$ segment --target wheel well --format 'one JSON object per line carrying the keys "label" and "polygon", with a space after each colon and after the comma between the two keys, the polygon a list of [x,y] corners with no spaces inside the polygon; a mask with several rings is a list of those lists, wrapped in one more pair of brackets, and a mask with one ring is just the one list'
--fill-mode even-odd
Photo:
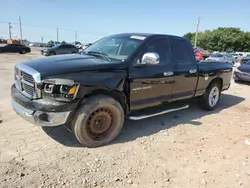
{"label": "wheel well", "polygon": [[84,98],[89,98],[91,96],[102,94],[109,96],[113,98],[120,103],[123,109],[125,114],[128,112],[128,106],[127,99],[121,92],[116,90],[111,90],[100,89],[92,91],[86,95],[85,96]]}
{"label": "wheel well", "polygon": [[208,87],[213,83],[219,83],[220,84],[220,88],[222,91],[223,83],[223,79],[219,77],[215,78],[210,82],[210,83]]}

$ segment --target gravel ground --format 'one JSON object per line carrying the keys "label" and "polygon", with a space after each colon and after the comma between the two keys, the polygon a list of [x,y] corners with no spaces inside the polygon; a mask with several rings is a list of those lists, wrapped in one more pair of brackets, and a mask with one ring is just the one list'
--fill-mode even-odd
{"label": "gravel ground", "polygon": [[15,114],[10,105],[10,87],[13,82],[13,68],[16,63],[29,59],[40,57],[38,49],[29,54],[24,55],[14,54],[0,54],[0,125],[1,129],[0,136],[0,187],[106,187],[127,187],[158,188],[162,187],[179,188],[183,187],[188,188],[208,187],[215,188],[234,188],[241,187],[250,188],[250,144],[246,141],[250,139],[250,86],[246,84],[238,84],[232,83],[231,89],[223,94],[217,110],[210,112],[201,111],[195,101],[189,109],[140,121],[127,121],[119,137],[109,145],[93,149],[81,147],[77,142],[74,136],[63,127],[49,128],[40,128],[25,121]]}

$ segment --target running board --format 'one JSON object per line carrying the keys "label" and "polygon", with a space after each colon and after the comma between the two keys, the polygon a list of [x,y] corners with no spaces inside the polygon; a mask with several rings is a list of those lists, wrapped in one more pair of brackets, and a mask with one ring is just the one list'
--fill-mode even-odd
{"label": "running board", "polygon": [[128,116],[127,118],[131,120],[140,120],[156,116],[165,114],[170,113],[176,111],[182,110],[190,107],[188,106],[190,105],[185,105],[185,106],[177,108],[174,108],[166,110],[156,113],[148,115],[132,116]]}

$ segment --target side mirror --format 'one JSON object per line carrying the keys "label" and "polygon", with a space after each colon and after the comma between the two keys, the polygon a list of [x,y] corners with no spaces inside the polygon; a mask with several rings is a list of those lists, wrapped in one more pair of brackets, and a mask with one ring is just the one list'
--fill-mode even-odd
{"label": "side mirror", "polygon": [[142,58],[141,63],[143,65],[155,65],[159,64],[160,60],[160,58],[158,54],[156,53],[151,52],[149,53],[145,53]]}

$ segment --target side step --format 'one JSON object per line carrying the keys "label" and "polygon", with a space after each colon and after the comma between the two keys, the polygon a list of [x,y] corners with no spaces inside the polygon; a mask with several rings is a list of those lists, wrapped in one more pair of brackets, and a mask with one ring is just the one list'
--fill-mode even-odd
{"label": "side step", "polygon": [[176,111],[182,110],[190,107],[188,106],[190,105],[185,105],[185,106],[174,108],[169,109],[161,111],[160,112],[147,115],[130,116],[127,117],[128,119],[133,120],[140,120],[156,116],[165,114],[170,113]]}

